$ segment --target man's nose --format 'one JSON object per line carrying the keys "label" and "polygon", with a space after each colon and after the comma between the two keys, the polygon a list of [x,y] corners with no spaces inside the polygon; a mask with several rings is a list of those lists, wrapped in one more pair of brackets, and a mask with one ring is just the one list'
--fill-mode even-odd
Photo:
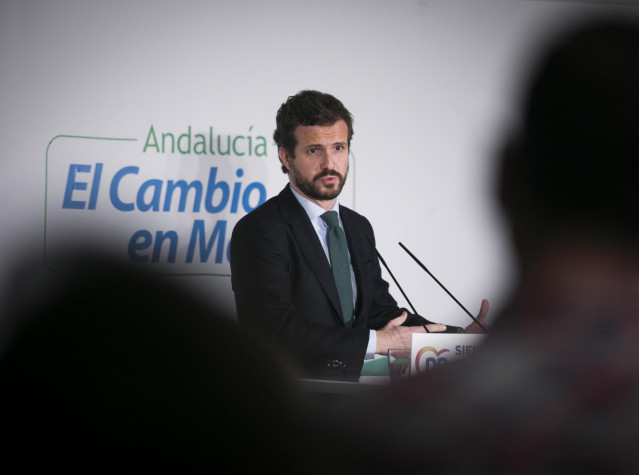
{"label": "man's nose", "polygon": [[332,170],[334,169],[336,164],[337,158],[334,152],[330,151],[328,151],[325,155],[323,163],[323,168],[328,170]]}

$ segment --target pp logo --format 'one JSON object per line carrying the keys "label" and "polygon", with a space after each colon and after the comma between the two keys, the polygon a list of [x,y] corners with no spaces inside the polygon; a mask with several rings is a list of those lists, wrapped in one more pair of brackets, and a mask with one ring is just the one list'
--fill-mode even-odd
{"label": "pp logo", "polygon": [[414,365],[418,372],[426,371],[435,367],[445,365],[448,363],[448,359],[440,355],[444,354],[451,351],[448,349],[444,349],[438,350],[430,346],[422,348],[417,352]]}

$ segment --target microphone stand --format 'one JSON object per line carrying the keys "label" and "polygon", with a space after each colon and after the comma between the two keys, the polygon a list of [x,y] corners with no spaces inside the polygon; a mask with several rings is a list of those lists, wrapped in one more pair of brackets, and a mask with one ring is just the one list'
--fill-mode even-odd
{"label": "microphone stand", "polygon": [[423,268],[448,295],[463,309],[468,316],[484,330],[484,332],[488,333],[488,331],[450,292],[446,288],[426,267],[426,266],[419,261],[400,241],[399,245],[416,261],[418,265]]}
{"label": "microphone stand", "polygon": [[[413,312],[415,314],[419,315],[409,299],[401,287],[383,258],[379,252],[376,248],[371,239],[367,234],[366,236],[369,242],[375,253],[383,265],[406,300]],[[427,333],[431,333],[426,326],[427,325],[423,325],[423,326]]]}

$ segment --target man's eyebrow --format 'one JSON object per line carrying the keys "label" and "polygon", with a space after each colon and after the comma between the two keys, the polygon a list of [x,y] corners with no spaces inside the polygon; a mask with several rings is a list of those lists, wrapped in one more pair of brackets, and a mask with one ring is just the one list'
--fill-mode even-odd
{"label": "man's eyebrow", "polygon": [[[305,146],[305,149],[314,148],[320,148],[325,146],[322,144],[309,144]],[[340,145],[345,146],[347,145],[347,141],[339,141],[331,144],[331,146]]]}

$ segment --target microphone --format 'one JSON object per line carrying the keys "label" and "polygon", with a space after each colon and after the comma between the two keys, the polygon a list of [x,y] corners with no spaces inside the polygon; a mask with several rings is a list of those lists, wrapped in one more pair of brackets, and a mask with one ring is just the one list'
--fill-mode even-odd
{"label": "microphone", "polygon": [[446,288],[426,267],[426,266],[419,261],[400,241],[399,244],[417,263],[421,267],[427,272],[430,276],[464,311],[475,323],[487,333],[489,332],[450,292]]}
{"label": "microphone", "polygon": [[[402,294],[406,300],[414,314],[419,315],[415,308],[400,285],[383,258],[373,243],[370,237],[367,234],[366,236],[370,244],[378,258],[387,271]],[[448,326],[447,324],[446,329],[443,333],[463,333],[464,329],[460,327]],[[431,333],[425,325],[422,325],[427,333]]]}

